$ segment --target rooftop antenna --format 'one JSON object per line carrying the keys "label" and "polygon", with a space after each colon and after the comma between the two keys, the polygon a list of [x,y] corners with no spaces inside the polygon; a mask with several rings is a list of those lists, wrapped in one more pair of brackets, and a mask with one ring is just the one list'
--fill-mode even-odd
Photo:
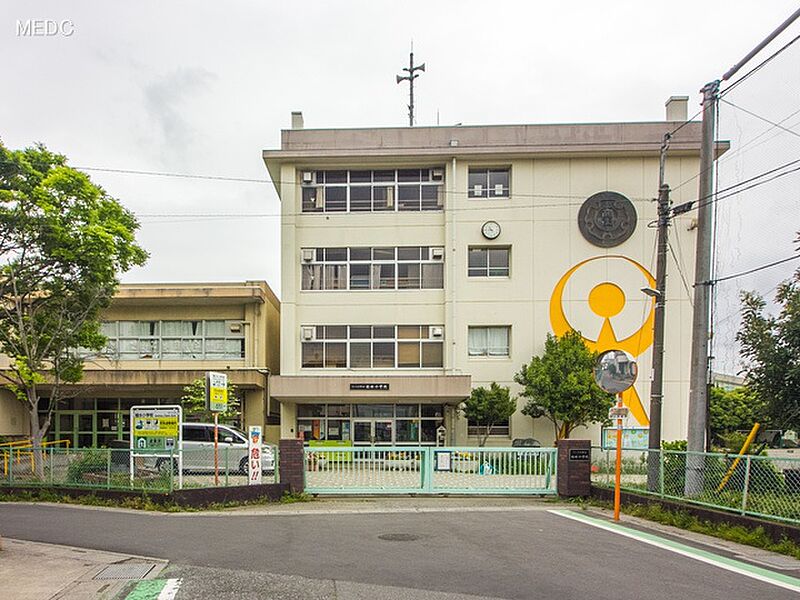
{"label": "rooftop antenna", "polygon": [[425,64],[423,63],[415,66],[414,63],[413,40],[412,39],[409,63],[409,67],[401,69],[407,73],[407,75],[396,75],[396,81],[399,85],[403,81],[408,80],[410,85],[410,99],[408,107],[409,123],[410,128],[414,126],[414,79],[420,76],[416,72],[418,71],[425,72]]}

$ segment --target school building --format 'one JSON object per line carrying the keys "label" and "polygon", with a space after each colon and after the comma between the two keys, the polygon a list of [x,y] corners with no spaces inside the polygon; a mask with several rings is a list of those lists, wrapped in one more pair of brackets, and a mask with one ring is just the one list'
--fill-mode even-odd
{"label": "school building", "polygon": [[[687,97],[671,97],[663,121],[585,124],[415,127],[352,129],[305,129],[301,112],[292,114],[292,128],[281,132],[281,148],[263,150],[264,162],[281,200],[282,277],[280,374],[271,378],[271,398],[280,404],[281,436],[364,444],[436,444],[439,430],[448,445],[476,445],[479,425],[464,418],[460,405],[473,388],[497,382],[519,392],[513,375],[543,349],[546,334],[578,329],[592,349],[621,348],[636,356],[641,377],[624,401],[631,409],[630,434],[646,441],[654,300],[640,290],[654,287],[656,203],[660,150],[664,137],[687,118]],[[690,350],[691,288],[695,242],[694,211],[674,217],[670,233],[675,257],[668,266],[663,439],[685,438]],[[665,167],[675,205],[695,198],[701,133],[699,122],[688,123],[673,134]],[[553,426],[543,419],[535,420],[519,412],[492,430],[488,445],[508,445],[517,438],[535,438],[546,446],[554,440]],[[599,426],[573,434],[599,440]]]}

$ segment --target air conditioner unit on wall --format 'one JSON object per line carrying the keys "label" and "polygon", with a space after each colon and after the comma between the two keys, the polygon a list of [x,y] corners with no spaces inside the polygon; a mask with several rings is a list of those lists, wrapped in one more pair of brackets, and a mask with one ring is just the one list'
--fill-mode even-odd
{"label": "air conditioner unit on wall", "polygon": [[303,341],[309,341],[314,339],[314,332],[315,328],[310,326],[302,326],[301,329],[301,336]]}
{"label": "air conditioner unit on wall", "polygon": [[440,168],[435,168],[431,170],[431,179],[434,181],[441,181],[443,178],[444,171]]}
{"label": "air conditioner unit on wall", "polygon": [[430,250],[430,256],[432,260],[444,260],[444,248],[440,247],[432,247]]}
{"label": "air conditioner unit on wall", "polygon": [[302,175],[302,179],[303,183],[308,184],[314,183],[313,182],[313,172],[311,171],[303,171]]}
{"label": "air conditioner unit on wall", "polygon": [[435,326],[431,327],[430,328],[430,337],[434,339],[439,339],[443,338],[444,331],[443,327]]}
{"label": "air conditioner unit on wall", "polygon": [[314,260],[315,251],[311,248],[303,248],[302,251],[302,258],[303,262],[310,262]]}

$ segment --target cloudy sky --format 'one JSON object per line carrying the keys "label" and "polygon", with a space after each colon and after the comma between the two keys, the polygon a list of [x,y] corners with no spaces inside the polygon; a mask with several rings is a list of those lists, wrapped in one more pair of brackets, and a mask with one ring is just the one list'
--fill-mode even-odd
{"label": "cloudy sky", "polygon": [[[664,99],[673,94],[690,95],[690,112],[699,108],[699,87],[720,75],[796,9],[795,1],[683,0],[661,3],[634,1],[492,2],[467,0],[291,2],[243,1],[4,0],[0,9],[0,51],[4,67],[0,97],[0,140],[13,149],[40,141],[67,155],[74,166],[260,179],[238,182],[92,172],[92,178],[141,217],[141,242],[152,253],[148,265],[125,275],[125,282],[266,279],[279,293],[278,203],[260,158],[260,150],[279,146],[279,129],[288,126],[291,110],[303,110],[307,128],[405,125],[407,87],[396,85],[394,77],[407,62],[410,41],[428,69],[417,82],[418,124],[456,124],[662,120]],[[719,270],[745,268],[792,253],[791,232],[798,229],[797,195],[786,185],[779,208],[789,216],[776,229],[763,205],[771,199],[733,205],[721,229],[721,242],[736,249]],[[796,61],[790,86],[780,69],[765,70],[764,82],[741,89],[740,101],[778,121],[799,105]],[[18,36],[16,22],[30,19],[70,20],[72,35]],[[765,122],[738,120],[724,112],[721,133],[735,139],[759,135]],[[766,292],[792,269],[787,266],[736,283]],[[759,166],[752,155],[729,162],[731,179]],[[800,149],[781,138],[777,149],[790,161]],[[787,97],[778,111],[764,92],[776,88]],[[775,46],[800,33],[797,23]],[[748,210],[757,217],[753,228]]]}

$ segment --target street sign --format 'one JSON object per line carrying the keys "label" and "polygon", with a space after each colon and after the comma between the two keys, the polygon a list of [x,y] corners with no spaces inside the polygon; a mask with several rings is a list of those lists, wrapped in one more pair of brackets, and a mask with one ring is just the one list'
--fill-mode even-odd
{"label": "street sign", "polygon": [[630,412],[628,408],[624,406],[612,406],[609,410],[608,415],[609,420],[621,419],[626,419]]}
{"label": "street sign", "polygon": [[223,373],[206,372],[206,409],[215,412],[223,412],[227,410],[228,400],[227,375]]}
{"label": "street sign", "polygon": [[253,485],[262,483],[262,426],[250,426],[248,430],[248,484]]}

